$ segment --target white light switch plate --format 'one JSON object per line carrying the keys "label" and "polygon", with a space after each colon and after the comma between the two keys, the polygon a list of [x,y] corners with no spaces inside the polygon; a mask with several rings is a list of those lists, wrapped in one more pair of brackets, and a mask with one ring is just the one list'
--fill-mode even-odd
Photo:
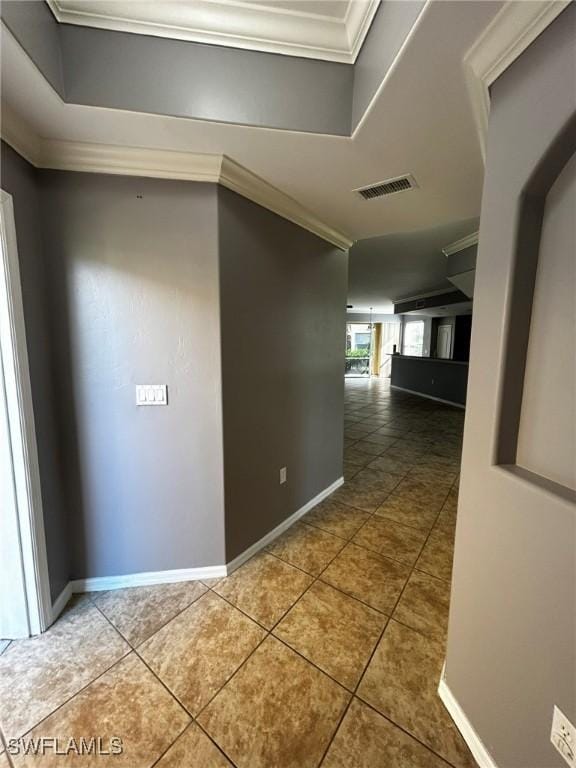
{"label": "white light switch plate", "polygon": [[288,468],[284,467],[280,469],[280,484],[282,484],[286,483],[287,479],[287,469]]}
{"label": "white light switch plate", "polygon": [[139,406],[152,406],[167,405],[167,385],[163,384],[146,384],[142,385],[136,385],[136,404]]}
{"label": "white light switch plate", "polygon": [[551,733],[551,742],[564,759],[570,768],[576,768],[576,728],[556,705],[554,709]]}

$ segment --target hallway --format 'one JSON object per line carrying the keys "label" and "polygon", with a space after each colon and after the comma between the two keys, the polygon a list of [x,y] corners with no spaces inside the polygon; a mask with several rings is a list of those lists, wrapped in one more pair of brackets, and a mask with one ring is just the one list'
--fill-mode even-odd
{"label": "hallway", "polygon": [[71,738],[122,739],[123,753],[110,757],[57,756],[49,752],[44,757],[0,755],[0,766],[62,766],[83,765],[173,768],[315,768],[442,768],[467,768],[476,765],[436,693],[444,657],[464,412],[389,389],[388,381],[346,380],[345,431],[345,484],[263,551],[225,579],[144,587],[78,596],[47,634],[28,640],[12,642],[0,657],[0,721],[4,740],[21,737],[58,737],[64,745]]}

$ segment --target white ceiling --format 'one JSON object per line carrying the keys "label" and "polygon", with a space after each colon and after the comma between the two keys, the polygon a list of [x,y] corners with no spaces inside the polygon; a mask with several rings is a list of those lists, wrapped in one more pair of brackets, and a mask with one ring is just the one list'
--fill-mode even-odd
{"label": "white ceiling", "polygon": [[349,63],[354,63],[381,0],[160,0],[47,0],[57,19],[62,22],[126,32],[137,33],[240,48]]}
{"label": "white ceiling", "polygon": [[[275,130],[65,104],[51,88],[7,31],[3,44],[3,102],[31,127],[36,134],[46,138],[205,153],[225,154],[299,201],[323,220],[355,239],[429,228],[479,216],[483,174],[483,162],[462,66],[463,56],[503,4],[481,0],[459,2],[441,1],[428,3],[400,57],[387,76],[355,133],[349,138]],[[418,183],[419,189],[365,202],[353,190],[384,179],[400,176],[412,172]]]}
{"label": "white ceiling", "polygon": [[[478,219],[473,218],[427,229],[367,239],[355,244],[350,250],[348,296],[348,303],[353,305],[353,312],[368,312],[370,308],[379,313],[392,313],[394,303],[400,300],[438,290],[447,291],[456,289],[447,277],[448,260],[442,250],[446,246],[475,231],[478,226]],[[435,309],[434,314],[443,314]],[[429,309],[422,314],[430,314]],[[450,308],[445,314],[450,314]]]}

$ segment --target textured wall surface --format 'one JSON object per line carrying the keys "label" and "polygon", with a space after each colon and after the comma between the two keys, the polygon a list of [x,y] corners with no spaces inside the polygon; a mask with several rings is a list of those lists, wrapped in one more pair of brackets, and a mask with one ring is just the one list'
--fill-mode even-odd
{"label": "textured wall surface", "polygon": [[[60,393],[65,431],[73,545],[72,577],[88,577],[213,565],[224,563],[222,445],[216,187],[204,184],[62,172],[44,172],[41,181],[45,245],[52,276],[54,310],[58,323]],[[169,403],[168,407],[136,407],[134,386],[139,383],[167,383]]]}
{"label": "textured wall surface", "polygon": [[[226,550],[229,561],[342,476],[345,316],[347,273],[347,254],[293,224],[227,190],[219,189],[220,279],[221,284],[224,445],[226,488]],[[288,483],[279,485],[279,468],[287,466]]]}
{"label": "textured wall surface", "polygon": [[[537,455],[544,449],[559,471],[573,448],[573,423],[568,405],[573,397],[574,377],[567,368],[559,379],[556,366],[564,359],[574,371],[574,345],[571,333],[546,333],[556,305],[566,297],[555,276],[558,268],[566,276],[574,262],[573,155],[576,149],[576,71],[573,64],[576,39],[576,5],[571,4],[493,85],[485,185],[480,226],[467,404],[446,669],[447,684],[496,765],[508,768],[562,768],[566,765],[549,740],[554,704],[576,723],[576,625],[573,618],[576,601],[576,505],[565,485],[550,482],[545,466],[532,464],[530,473],[517,464],[518,418],[528,404],[531,427],[538,431],[544,426],[536,419],[539,403],[555,398],[562,409],[565,423],[552,435],[544,425],[547,446],[531,445]],[[538,362],[545,369],[525,374],[526,352],[542,330],[546,335],[546,348]],[[523,402],[525,380],[531,391],[528,403]],[[551,314],[541,313],[543,297]]]}

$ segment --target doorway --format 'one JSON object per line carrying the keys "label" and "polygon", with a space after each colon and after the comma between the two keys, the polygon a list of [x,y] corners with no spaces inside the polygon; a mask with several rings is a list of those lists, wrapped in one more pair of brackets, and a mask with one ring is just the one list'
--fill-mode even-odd
{"label": "doorway", "polygon": [[437,334],[437,348],[436,353],[438,358],[445,359],[452,359],[452,325],[445,324],[438,327]]}
{"label": "doorway", "polygon": [[370,373],[373,343],[373,325],[370,323],[347,323],[346,328],[346,344],[345,377],[369,377]]}
{"label": "doorway", "polygon": [[0,189],[0,465],[0,639],[17,639],[40,633],[51,623],[52,609],[49,585],[36,438],[30,379],[12,197]]}

